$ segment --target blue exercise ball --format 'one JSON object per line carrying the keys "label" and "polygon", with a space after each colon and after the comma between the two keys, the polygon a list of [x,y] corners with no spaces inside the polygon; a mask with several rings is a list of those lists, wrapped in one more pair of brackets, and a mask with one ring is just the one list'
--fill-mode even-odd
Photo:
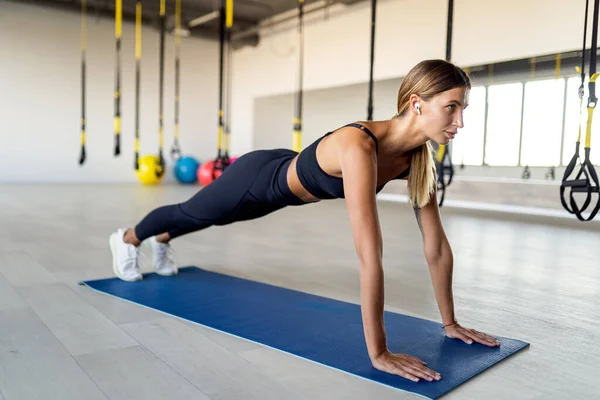
{"label": "blue exercise ball", "polygon": [[201,164],[194,158],[189,156],[179,158],[174,167],[174,171],[176,179],[181,183],[187,183],[185,184],[194,183],[197,181],[197,170]]}

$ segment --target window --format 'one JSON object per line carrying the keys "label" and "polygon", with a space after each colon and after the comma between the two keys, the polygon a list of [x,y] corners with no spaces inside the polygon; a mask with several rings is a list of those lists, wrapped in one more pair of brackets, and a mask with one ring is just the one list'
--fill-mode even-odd
{"label": "window", "polygon": [[[519,82],[473,87],[470,93],[469,106],[464,113],[464,126],[450,145],[452,160],[455,165],[470,165],[511,166],[526,165],[534,167],[543,167],[565,165],[570,161],[574,153],[580,118],[582,128],[581,137],[580,156],[584,158],[585,135],[587,116],[588,84],[586,79],[584,87],[585,91],[581,113],[579,103],[578,90],[580,83],[580,76],[566,78],[525,82]],[[600,165],[600,124],[600,103],[594,113],[594,123],[592,129],[591,160],[594,165]],[[596,96],[600,98],[600,83],[598,83]],[[560,154],[561,141],[564,142],[563,153]],[[486,117],[486,91],[487,93],[487,120]]]}
{"label": "window", "polygon": [[469,99],[469,105],[463,113],[463,121],[464,127],[460,129],[451,145],[451,152],[452,162],[456,165],[464,164],[465,165],[481,165],[483,161],[484,131],[485,125],[485,102],[486,90],[485,86],[480,86],[471,88]]}
{"label": "window", "polygon": [[485,155],[484,162],[492,166],[517,166],[519,157],[520,130],[521,120],[522,96],[523,87],[522,83],[511,83],[505,84],[491,85],[488,90],[488,105],[487,136],[485,146]]}
{"label": "window", "polygon": [[560,149],[562,129],[565,82],[564,78],[539,81],[527,82],[525,86],[525,96],[523,118],[521,165],[536,166],[557,166],[560,161]]}
{"label": "window", "polygon": [[[563,164],[567,165],[574,154],[575,150],[575,143],[577,139],[579,126],[579,118],[582,117],[585,110],[585,96],[581,115],[580,112],[580,104],[578,94],[578,89],[581,83],[581,77],[573,77],[568,79],[567,84],[566,110],[565,115],[564,149],[563,150]],[[585,133],[584,135],[585,129],[583,124],[582,137],[582,141],[584,141]],[[583,150],[583,146],[579,150]]]}

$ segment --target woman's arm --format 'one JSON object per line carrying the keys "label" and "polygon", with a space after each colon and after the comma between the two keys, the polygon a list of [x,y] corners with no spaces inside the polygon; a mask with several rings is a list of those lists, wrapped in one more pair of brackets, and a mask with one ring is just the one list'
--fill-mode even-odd
{"label": "woman's arm", "polygon": [[452,288],[453,262],[453,254],[441,222],[436,194],[434,191],[428,204],[421,208],[414,209],[417,222],[421,231],[423,239],[424,254],[428,264],[435,295],[444,325],[455,323],[454,306]]}
{"label": "woman's arm", "polygon": [[360,265],[361,308],[365,338],[370,358],[373,360],[387,350],[386,338],[383,318],[384,304],[384,282],[382,260],[382,239],[376,204],[377,164],[374,144],[371,139],[364,140],[361,136],[356,138],[349,135],[348,140],[342,146],[340,150],[340,161],[344,183],[344,190],[354,242]]}
{"label": "woman's arm", "polygon": [[429,203],[421,209],[415,208],[416,219],[423,237],[424,253],[429,266],[430,273],[436,298],[444,326],[448,325],[445,329],[447,337],[459,339],[469,344],[476,342],[492,347],[501,345],[495,338],[482,332],[460,326],[455,319],[452,286],[453,262],[453,254],[441,222],[436,194],[434,192]]}
{"label": "woman's arm", "polygon": [[344,179],[344,189],[355,246],[360,262],[361,308],[364,332],[369,356],[374,367],[381,371],[401,376],[416,382],[422,379],[430,381],[442,379],[438,373],[426,367],[426,363],[415,357],[405,354],[394,354],[388,351],[384,323],[384,281],[382,261],[383,245],[376,204],[377,166],[375,147],[371,139],[367,138],[361,133],[359,138],[349,137],[347,143],[343,144],[340,153],[340,162]]}

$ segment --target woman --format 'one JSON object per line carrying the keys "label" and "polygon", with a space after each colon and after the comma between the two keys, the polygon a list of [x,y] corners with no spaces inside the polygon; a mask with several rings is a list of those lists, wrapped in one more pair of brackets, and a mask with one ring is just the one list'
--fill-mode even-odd
{"label": "woman", "polygon": [[435,169],[430,141],[446,145],[463,125],[462,113],[468,102],[471,81],[463,70],[443,60],[426,60],[415,66],[403,80],[398,93],[397,114],[390,120],[347,125],[318,139],[299,154],[290,150],[282,149],[254,151],[242,156],[217,179],[184,203],[161,207],[151,212],[133,229],[120,229],[109,238],[113,255],[113,268],[117,276],[128,281],[142,279],[136,262],[140,244],[147,238],[153,250],[154,265],[158,273],[165,275],[177,273],[177,266],[168,243],[173,238],[208,227],[261,217],[286,206],[306,204],[324,199],[346,198],[354,241],[360,264],[361,303],[365,338],[370,358],[375,368],[413,380],[440,380],[440,374],[427,368],[421,360],[406,354],[393,354],[387,350],[383,316],[384,306],[384,281],[382,263],[382,238],[378,219],[375,194],[391,179],[407,179],[409,194],[423,238],[425,256],[430,268],[430,272],[446,335],[470,343],[476,342],[489,346],[499,346],[499,342],[486,334],[462,327],[455,320],[452,291],[453,255],[440,220],[435,191],[436,186]]}

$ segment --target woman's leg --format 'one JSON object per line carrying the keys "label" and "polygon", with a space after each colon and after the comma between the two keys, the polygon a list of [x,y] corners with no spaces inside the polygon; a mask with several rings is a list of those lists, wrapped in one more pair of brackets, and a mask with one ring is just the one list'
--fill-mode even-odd
{"label": "woman's leg", "polygon": [[128,232],[127,238],[131,240],[132,244],[138,244],[155,235],[161,235],[163,239],[173,239],[186,234],[204,229],[214,225],[222,225],[233,222],[251,206],[252,199],[248,194],[249,189],[264,165],[269,161],[269,154],[264,152],[255,152],[242,157],[233,164],[216,180],[199,191],[186,202],[160,207],[152,211],[139,222],[132,232]]}
{"label": "woman's leg", "polygon": [[261,150],[246,154],[238,159],[216,180],[201,190],[184,203],[162,206],[150,212],[132,229],[120,229],[111,236],[111,248],[113,252],[113,268],[117,276],[125,280],[138,280],[142,278],[137,263],[138,246],[145,240],[151,238],[154,245],[156,236],[167,241],[185,234],[198,231],[214,225],[225,225],[234,222],[258,218],[283,207],[262,204],[249,191],[256,179],[269,173],[264,166],[280,156],[276,151]]}

